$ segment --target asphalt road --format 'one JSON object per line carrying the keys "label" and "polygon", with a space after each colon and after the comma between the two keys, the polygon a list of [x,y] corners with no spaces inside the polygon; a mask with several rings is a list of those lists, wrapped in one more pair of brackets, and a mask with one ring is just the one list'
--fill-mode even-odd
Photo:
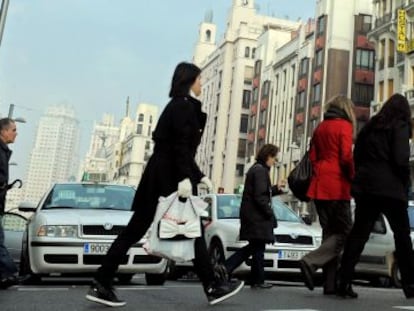
{"label": "asphalt road", "polygon": [[[120,310],[171,311],[227,310],[248,311],[355,311],[414,310],[414,300],[406,300],[400,290],[385,288],[377,288],[356,286],[355,290],[360,294],[360,298],[356,300],[345,300],[337,297],[323,296],[321,288],[316,288],[314,292],[309,291],[300,284],[286,283],[280,283],[276,282],[274,287],[269,290],[253,290],[246,286],[240,294],[227,301],[215,306],[208,305],[199,283],[191,281],[168,282],[163,286],[147,287],[141,278],[136,278],[131,285],[117,287],[118,295],[127,301],[127,306],[118,309]],[[89,280],[75,280],[49,279],[40,286],[15,286],[7,290],[0,291],[0,311],[16,311],[35,310],[41,311],[108,310],[108,308],[87,301],[84,297],[88,288]]]}

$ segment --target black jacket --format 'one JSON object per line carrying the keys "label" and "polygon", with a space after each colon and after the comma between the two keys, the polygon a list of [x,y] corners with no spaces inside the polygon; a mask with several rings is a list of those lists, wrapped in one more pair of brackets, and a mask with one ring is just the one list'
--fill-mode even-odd
{"label": "black jacket", "polygon": [[185,178],[189,178],[193,185],[193,192],[196,193],[196,186],[204,175],[200,170],[194,159],[205,127],[207,115],[201,111],[201,102],[189,96],[185,97],[173,98],[164,109],[159,119],[155,130],[153,133],[154,147],[154,151],[145,169],[136,193],[133,205],[133,210],[144,209],[150,209],[151,214],[157,203],[160,196],[167,196],[176,191],[179,182]]}
{"label": "black jacket", "polygon": [[7,190],[7,187],[9,179],[9,161],[12,154],[12,152],[4,142],[0,140],[0,215],[4,214],[5,208],[5,202]]}
{"label": "black jacket", "polygon": [[361,194],[367,194],[383,196],[401,200],[408,200],[408,193],[410,178],[409,161],[410,151],[409,144],[410,132],[409,125],[401,121],[388,129],[377,129],[367,125],[361,131],[357,138],[354,150],[354,157],[356,174],[352,186],[352,193],[354,197]]}
{"label": "black jacket", "polygon": [[263,240],[269,243],[274,243],[274,238],[273,229],[278,225],[271,205],[271,198],[275,195],[282,193],[276,186],[272,187],[269,174],[269,167],[263,163],[257,162],[247,171],[241,206],[240,215],[240,220],[241,224],[240,231],[240,240]]}

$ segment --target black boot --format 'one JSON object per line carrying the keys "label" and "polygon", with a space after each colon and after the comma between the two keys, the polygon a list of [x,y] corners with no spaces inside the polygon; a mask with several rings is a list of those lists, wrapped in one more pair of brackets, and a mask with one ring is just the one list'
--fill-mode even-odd
{"label": "black boot", "polygon": [[351,283],[339,282],[336,292],[336,295],[345,298],[358,298],[358,294],[357,293],[353,291]]}
{"label": "black boot", "polygon": [[209,304],[213,305],[223,301],[235,295],[242,289],[244,285],[244,281],[226,282],[221,282],[219,281],[205,287],[205,291]]}

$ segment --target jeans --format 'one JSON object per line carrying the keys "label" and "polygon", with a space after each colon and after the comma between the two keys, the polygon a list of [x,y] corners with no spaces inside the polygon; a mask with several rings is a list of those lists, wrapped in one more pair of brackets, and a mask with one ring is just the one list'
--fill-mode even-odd
{"label": "jeans", "polygon": [[264,274],[264,261],[265,241],[261,240],[250,240],[248,244],[244,247],[238,250],[230,257],[225,261],[225,266],[230,275],[238,266],[239,266],[251,256],[252,256],[251,269],[251,284],[263,284],[265,279]]}
{"label": "jeans", "polygon": [[356,197],[355,221],[353,227],[346,243],[341,262],[340,279],[341,283],[349,283],[352,281],[355,267],[359,260],[361,254],[373,228],[376,220],[382,212],[388,220],[393,231],[397,258],[401,276],[403,288],[407,285],[414,285],[414,257],[410,232],[410,228],[407,210],[408,205],[407,201],[367,194]]}
{"label": "jeans", "polygon": [[342,251],[347,237],[352,227],[352,219],[350,205],[349,201],[316,200],[315,205],[317,210],[322,231],[322,243],[319,248],[309,253],[302,258],[314,271],[321,267],[323,268],[324,285],[324,289],[330,291],[335,290],[336,277],[338,258]]}
{"label": "jeans", "polygon": [[12,276],[16,274],[18,270],[11,257],[5,245],[5,240],[4,231],[2,225],[2,220],[3,216],[0,215],[0,279],[6,278]]}

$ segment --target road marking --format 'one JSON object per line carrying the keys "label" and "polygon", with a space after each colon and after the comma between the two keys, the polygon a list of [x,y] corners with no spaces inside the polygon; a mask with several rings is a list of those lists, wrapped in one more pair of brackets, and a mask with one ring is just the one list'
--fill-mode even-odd
{"label": "road marking", "polygon": [[319,310],[311,309],[273,309],[269,310],[261,310],[264,311],[317,311]]}
{"label": "road marking", "polygon": [[164,287],[116,287],[116,290],[165,290],[168,288]]}
{"label": "road marking", "polygon": [[24,287],[20,287],[16,289],[19,291],[67,291],[70,289],[68,288],[46,288],[40,287],[32,288]]}
{"label": "road marking", "polygon": [[394,306],[393,308],[397,309],[408,310],[414,310],[414,306]]}

